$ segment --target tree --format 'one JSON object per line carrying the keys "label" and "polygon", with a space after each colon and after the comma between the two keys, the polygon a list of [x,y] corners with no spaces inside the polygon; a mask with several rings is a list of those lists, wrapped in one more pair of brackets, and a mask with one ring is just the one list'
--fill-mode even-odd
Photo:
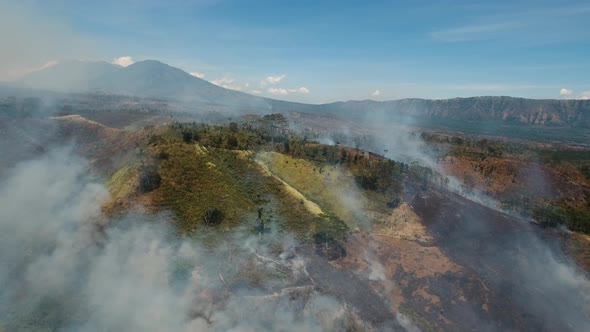
{"label": "tree", "polygon": [[210,208],[209,207],[203,216],[203,223],[208,226],[212,226],[217,225],[222,222],[223,218],[224,220],[224,215],[222,211],[216,208]]}
{"label": "tree", "polygon": [[229,137],[228,138],[227,144],[229,149],[233,149],[238,148],[239,143],[237,138],[233,135]]}
{"label": "tree", "polygon": [[152,191],[160,187],[161,183],[161,177],[158,171],[158,167],[154,165],[144,166],[140,169],[139,188],[140,192],[145,193]]}
{"label": "tree", "polygon": [[262,120],[263,126],[265,131],[271,135],[271,141],[274,146],[274,137],[278,134],[284,134],[288,131],[289,127],[289,123],[285,116],[279,113],[275,113],[273,114],[268,114],[263,116]]}
{"label": "tree", "polygon": [[186,130],[182,132],[183,141],[186,143],[191,143],[193,140],[194,139],[192,131]]}
{"label": "tree", "polygon": [[262,218],[263,210],[263,208],[261,207],[257,209],[258,215],[258,219],[257,219],[259,222],[259,231],[260,233],[264,233],[264,222]]}

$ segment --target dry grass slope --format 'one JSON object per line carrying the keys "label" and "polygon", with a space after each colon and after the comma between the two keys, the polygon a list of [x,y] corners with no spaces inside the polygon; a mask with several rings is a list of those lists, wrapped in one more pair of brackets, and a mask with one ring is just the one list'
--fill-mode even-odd
{"label": "dry grass slope", "polygon": [[274,174],[318,205],[326,212],[334,215],[343,220],[350,226],[355,226],[357,222],[356,218],[357,208],[365,204],[363,196],[359,194],[352,177],[346,170],[334,165],[317,165],[309,161],[302,159],[294,158],[290,156],[273,152],[261,152],[256,157],[257,161],[265,165]]}

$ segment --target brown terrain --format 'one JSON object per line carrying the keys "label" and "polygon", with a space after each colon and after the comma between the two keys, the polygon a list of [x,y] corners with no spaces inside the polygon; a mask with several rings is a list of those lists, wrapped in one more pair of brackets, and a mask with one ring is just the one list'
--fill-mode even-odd
{"label": "brown terrain", "polygon": [[[552,282],[562,282],[555,276],[569,259],[564,250],[573,255],[584,268],[590,267],[590,239],[585,235],[546,231],[523,220],[473,202],[444,189],[406,191],[404,202],[389,212],[368,209],[365,216],[372,221],[370,226],[354,228],[349,234],[344,246],[345,254],[330,258],[322,253],[322,244],[301,243],[296,252],[305,260],[312,288],[319,292],[334,296],[353,308],[360,319],[376,330],[403,330],[399,317],[411,320],[412,324],[426,331],[581,331],[589,326],[587,300],[568,282],[552,287]],[[473,190],[480,191],[501,200],[516,187],[523,187],[548,200],[559,198],[583,205],[589,184],[567,166],[549,167],[518,157],[487,157],[483,159],[459,155],[449,155],[440,161],[447,173],[462,180]],[[99,117],[89,120],[77,115],[69,115],[39,122],[50,131],[56,131],[51,140],[62,142],[75,141],[77,150],[90,160],[91,167],[98,175],[111,174],[125,165],[143,150],[140,143],[158,128],[149,127],[142,131],[123,130],[138,118],[121,120],[121,116]],[[140,194],[134,189],[129,192],[114,193],[113,201],[104,207],[107,213],[135,206],[144,206],[156,213],[149,194]],[[19,134],[15,136],[6,125],[0,133],[28,146],[29,155],[37,154],[44,144]],[[168,122],[166,118],[142,117],[146,124]],[[530,182],[531,174],[539,174],[545,180]],[[382,157],[368,153],[368,158],[377,162]],[[581,305],[578,311],[571,311],[571,305]],[[240,282],[230,283],[226,287],[238,287]],[[345,148],[350,153],[357,153],[355,149]],[[300,296],[284,293],[293,298]]]}

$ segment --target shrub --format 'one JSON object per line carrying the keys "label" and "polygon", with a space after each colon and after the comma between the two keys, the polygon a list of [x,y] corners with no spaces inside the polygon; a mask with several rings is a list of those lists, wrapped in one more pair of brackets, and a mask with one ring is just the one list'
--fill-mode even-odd
{"label": "shrub", "polygon": [[140,192],[145,193],[152,191],[160,187],[161,183],[161,177],[158,170],[158,167],[154,165],[149,165],[151,166],[146,166],[142,167],[140,171],[139,188]]}
{"label": "shrub", "polygon": [[222,211],[216,208],[209,208],[207,210],[203,216],[203,224],[207,225],[208,226],[212,226],[220,224],[223,220],[224,219],[224,215]]}

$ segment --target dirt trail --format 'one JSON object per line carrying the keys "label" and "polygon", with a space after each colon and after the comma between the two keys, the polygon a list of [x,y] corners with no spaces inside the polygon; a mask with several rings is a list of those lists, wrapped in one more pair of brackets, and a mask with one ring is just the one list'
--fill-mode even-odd
{"label": "dirt trail", "polygon": [[262,169],[263,173],[276,179],[282,183],[289,194],[295,198],[299,200],[303,201],[304,206],[309,212],[313,214],[318,215],[324,214],[323,210],[314,202],[308,199],[300,192],[294,188],[282,179],[270,171],[270,170],[263,162],[259,160],[255,160],[260,167]]}

